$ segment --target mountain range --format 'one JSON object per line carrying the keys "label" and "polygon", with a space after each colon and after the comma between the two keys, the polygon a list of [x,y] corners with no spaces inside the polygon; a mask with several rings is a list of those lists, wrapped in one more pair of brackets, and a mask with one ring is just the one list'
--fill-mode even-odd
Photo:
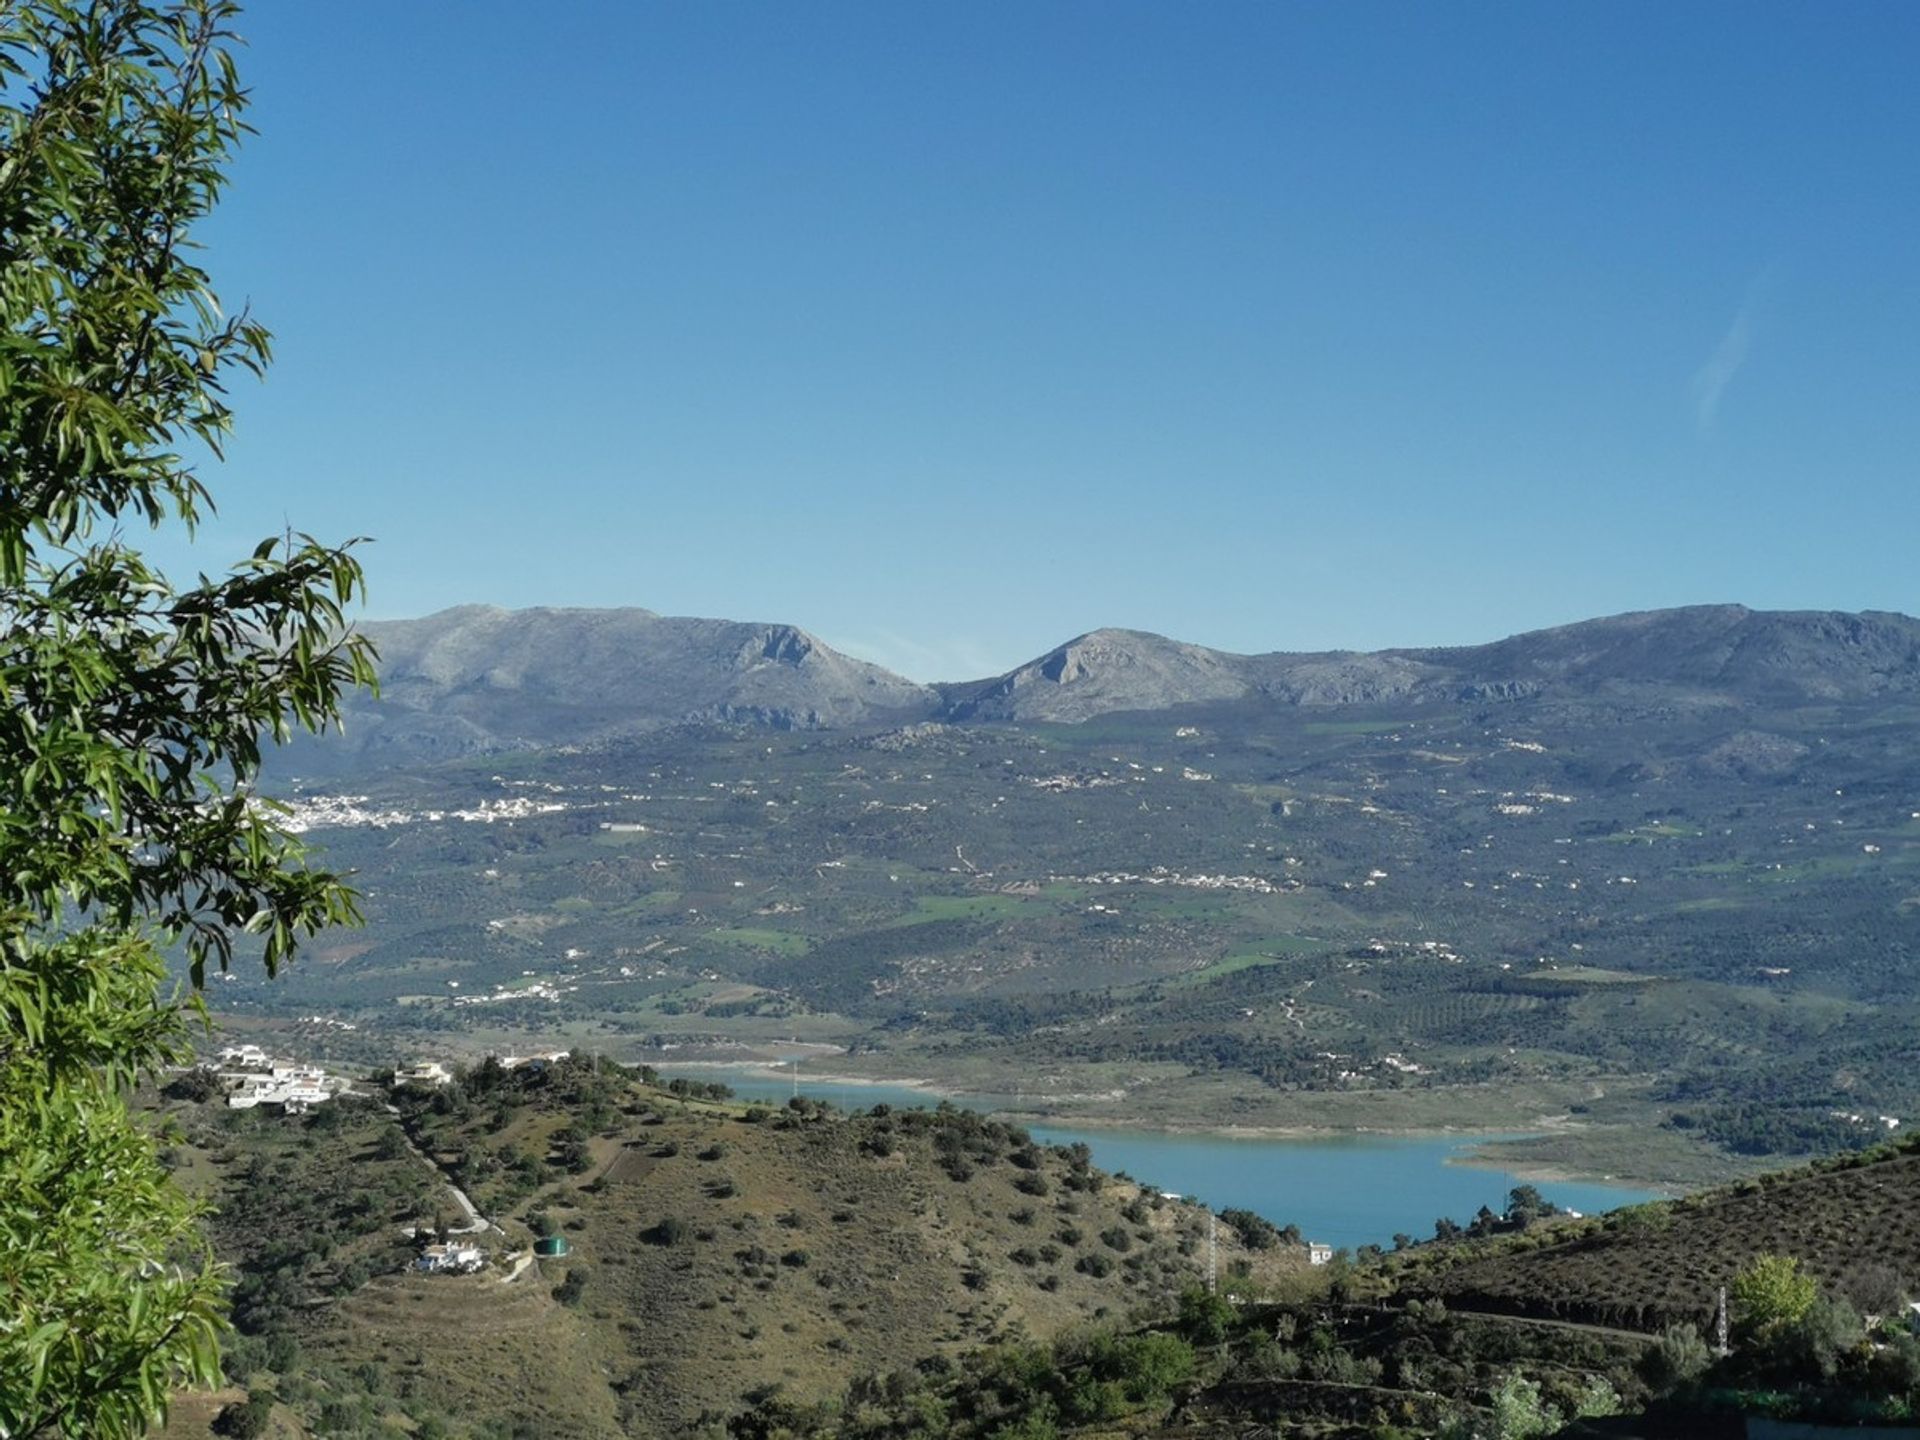
{"label": "mountain range", "polygon": [[1633,613],[1535,631],[1480,646],[1241,655],[1130,630],[1102,629],[1079,636],[1000,676],[926,686],[837,651],[795,625],[662,616],[643,609],[504,609],[473,604],[410,620],[367,622],[361,628],[379,647],[382,695],[352,704],[346,735],[302,750],[300,768],[411,764],[490,751],[591,744],[678,725],[719,723],[796,730],[916,723],[1080,723],[1102,715],[1214,703],[1299,707],[1496,702],[1534,697],[1658,707],[1773,706],[1855,701],[1920,691],[1920,620],[1889,612],[1763,611],[1722,604]]}

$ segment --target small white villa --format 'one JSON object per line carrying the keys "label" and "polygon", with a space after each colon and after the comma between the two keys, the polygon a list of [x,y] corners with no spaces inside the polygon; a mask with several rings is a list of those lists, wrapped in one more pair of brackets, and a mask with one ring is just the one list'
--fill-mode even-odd
{"label": "small white villa", "polygon": [[465,1274],[477,1272],[486,1265],[485,1253],[475,1246],[452,1242],[427,1246],[415,1261],[414,1268],[422,1273],[435,1274]]}
{"label": "small white villa", "polygon": [[227,1105],[234,1109],[251,1109],[263,1106],[279,1106],[289,1113],[305,1113],[351,1087],[348,1079],[331,1075],[321,1066],[273,1059],[255,1045],[223,1048],[214,1071],[227,1091]]}

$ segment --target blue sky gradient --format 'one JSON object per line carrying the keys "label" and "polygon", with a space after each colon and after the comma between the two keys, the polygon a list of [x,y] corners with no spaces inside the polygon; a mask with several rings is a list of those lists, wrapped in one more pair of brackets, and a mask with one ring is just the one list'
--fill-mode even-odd
{"label": "blue sky gradient", "polygon": [[274,329],[280,357],[266,385],[238,387],[239,432],[196,563],[212,565],[286,524],[331,538],[371,534],[372,614],[413,615],[454,603],[618,605],[797,624],[923,680],[990,673],[1095,625],[1130,625],[1236,650],[1462,643],[1619,610],[1728,599],[1766,607],[1920,610],[1920,184],[1920,7],[1905,3],[1502,5],[1017,3],[637,4],[256,3],[245,23],[258,129],[206,239],[218,287]]}

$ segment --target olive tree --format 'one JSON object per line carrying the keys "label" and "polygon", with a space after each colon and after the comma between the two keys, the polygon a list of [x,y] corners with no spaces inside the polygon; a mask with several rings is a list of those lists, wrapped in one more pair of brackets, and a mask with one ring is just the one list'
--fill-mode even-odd
{"label": "olive tree", "polygon": [[[226,313],[196,258],[192,230],[216,205],[247,102],[234,67],[231,0],[0,0],[0,1246],[0,1437],[142,1435],[173,1387],[215,1377],[223,1285],[186,1200],[169,1184],[150,1135],[126,1107],[129,1085],[182,1056],[206,970],[257,954],[271,973],[317,928],[355,918],[354,897],[338,878],[307,865],[278,808],[253,794],[265,744],[337,722],[342,694],[373,681],[371,651],[342,622],[363,581],[352,551],[292,535],[266,541],[226,571],[176,586],[128,541],[129,531],[194,526],[213,510],[200,470],[217,459],[230,424],[227,381],[267,364],[269,335],[247,312]],[[178,956],[186,984],[170,980],[169,956]]]}

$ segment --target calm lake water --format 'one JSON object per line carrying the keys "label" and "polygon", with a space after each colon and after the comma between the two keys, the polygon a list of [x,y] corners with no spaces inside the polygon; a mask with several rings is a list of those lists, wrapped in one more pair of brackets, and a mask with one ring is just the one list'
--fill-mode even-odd
{"label": "calm lake water", "polygon": [[[1297,1224],[1306,1238],[1339,1246],[1389,1245],[1397,1232],[1427,1238],[1442,1214],[1465,1223],[1483,1204],[1499,1212],[1515,1179],[1501,1172],[1452,1162],[1484,1138],[1344,1136],[1304,1139],[1248,1139],[1129,1130],[1038,1125],[1030,1127],[1037,1141],[1055,1144],[1087,1143],[1098,1167],[1127,1174],[1158,1189],[1193,1196],[1212,1208],[1243,1207],[1282,1225]],[[839,1084],[810,1080],[802,1073],[798,1092],[850,1110],[885,1103],[896,1107],[931,1106],[940,1098],[908,1086]],[[1655,1198],[1652,1193],[1613,1185],[1551,1182],[1537,1186],[1547,1198],[1564,1207],[1594,1213]],[[664,1073],[727,1083],[740,1098],[783,1102],[794,1092],[791,1078],[762,1071],[701,1067]],[[1015,1103],[1012,1096],[971,1096],[954,1098],[954,1104],[989,1111]]]}

